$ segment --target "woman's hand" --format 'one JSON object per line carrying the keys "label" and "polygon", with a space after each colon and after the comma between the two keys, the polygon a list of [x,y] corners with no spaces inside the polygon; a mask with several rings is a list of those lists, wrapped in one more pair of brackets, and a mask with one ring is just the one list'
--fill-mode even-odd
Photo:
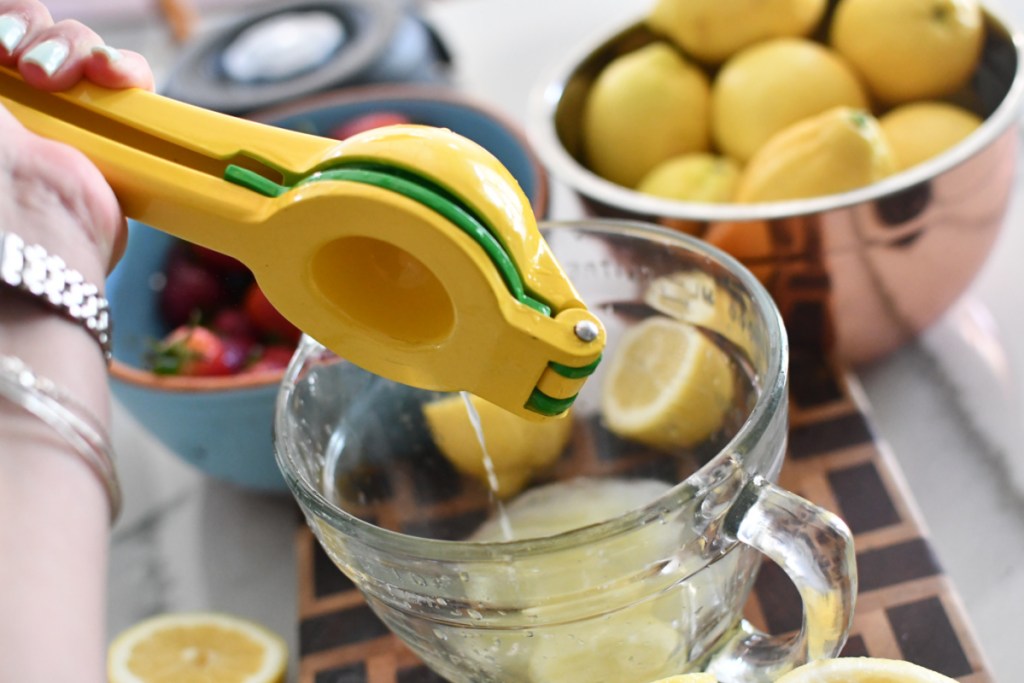
{"label": "woman's hand", "polygon": [[[39,137],[24,128],[4,107],[0,109],[0,228],[15,231],[28,242],[42,243],[50,252],[61,255],[89,279],[97,283],[121,257],[126,239],[125,221],[112,190],[92,163],[72,147]],[[111,88],[139,87],[153,89],[153,75],[145,59],[137,53],[109,48],[95,32],[75,20],[54,23],[47,9],[35,0],[0,0],[0,66],[17,69],[28,84],[45,91],[65,90],[85,78],[101,86]]]}
{"label": "woman's hand", "polygon": [[[104,619],[108,507],[104,490],[74,450],[44,422],[13,403],[0,399],[0,558],[0,650],[0,681],[104,681]],[[76,149],[33,135],[3,107],[0,90],[0,230],[11,231],[59,256],[98,287],[122,252],[126,239],[125,220],[112,190],[94,165]],[[76,21],[54,23],[47,9],[35,0],[0,0],[0,67],[18,70],[29,85],[44,90],[63,90],[85,78],[107,88],[152,87],[153,75],[141,55],[105,48],[100,36]],[[105,363],[92,337],[79,325],[57,315],[30,299],[0,288],[0,354],[17,356],[40,376],[55,382],[105,428],[109,423],[109,400]],[[58,656],[52,655],[54,642],[62,648]]]}

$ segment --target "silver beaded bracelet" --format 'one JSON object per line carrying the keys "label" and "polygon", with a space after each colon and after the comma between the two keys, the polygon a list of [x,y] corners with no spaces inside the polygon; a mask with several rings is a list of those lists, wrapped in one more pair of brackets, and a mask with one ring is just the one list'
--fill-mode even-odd
{"label": "silver beaded bracelet", "polygon": [[52,428],[72,446],[104,487],[108,498],[111,524],[116,520],[120,512],[122,501],[120,485],[113,462],[110,444],[103,428],[93,417],[49,380],[39,377],[20,358],[0,355],[0,396],[31,413]]}
{"label": "silver beaded bracelet", "polygon": [[66,318],[82,326],[99,344],[105,359],[109,363],[112,357],[111,326],[107,300],[99,294],[99,289],[93,284],[86,282],[80,272],[68,267],[60,257],[48,254],[40,245],[26,244],[20,236],[0,230],[0,284],[34,298]]}

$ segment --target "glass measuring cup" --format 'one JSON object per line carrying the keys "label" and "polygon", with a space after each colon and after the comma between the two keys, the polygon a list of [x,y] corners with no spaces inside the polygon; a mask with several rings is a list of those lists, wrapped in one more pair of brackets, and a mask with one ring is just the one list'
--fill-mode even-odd
{"label": "glass measuring cup", "polygon": [[[382,380],[340,360],[311,339],[304,340],[282,384],[275,421],[276,453],[285,478],[324,549],[360,589],[379,617],[433,669],[453,682],[643,683],[676,673],[709,669],[724,683],[767,681],[806,660],[837,655],[849,630],[856,584],[852,540],[844,524],[831,514],[772,484],[782,464],[787,432],[787,341],[774,303],[753,276],[729,256],[684,235],[638,224],[593,221],[543,225],[546,241],[590,309],[601,318],[609,334],[605,361],[584,387],[571,413],[571,433],[556,462],[538,471],[518,499],[501,503],[484,478],[461,474],[433,442],[423,409],[442,397]],[[601,396],[626,334],[654,318],[690,325],[720,350],[733,380],[720,424],[710,435],[682,448],[646,444],[609,430]],[[803,600],[803,628],[794,638],[767,637],[745,625],[740,615],[763,555],[777,562],[793,580]],[[552,534],[551,517],[571,516]]]}

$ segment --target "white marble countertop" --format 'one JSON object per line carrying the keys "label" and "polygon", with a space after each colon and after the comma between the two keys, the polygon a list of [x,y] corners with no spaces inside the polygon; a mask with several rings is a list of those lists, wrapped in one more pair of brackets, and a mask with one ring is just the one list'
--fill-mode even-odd
{"label": "white marble countertop", "polygon": [[[997,681],[1016,681],[1024,600],[1024,368],[1024,177],[1021,173],[1004,234],[983,272],[960,302],[922,338],[859,373],[881,435],[891,447],[914,494],[940,560],[952,578]],[[155,442],[120,406],[116,406],[114,438],[126,493],[126,512],[114,531],[110,571],[109,628],[111,635],[144,617],[163,611],[196,609],[224,611],[255,618],[278,632],[296,647],[295,569],[292,563],[296,513],[290,499],[246,493],[202,477]],[[640,13],[646,3],[614,0],[434,0],[424,10],[454,52],[458,87],[522,122],[525,118],[527,97],[542,72],[581,41],[607,32]],[[174,52],[161,26],[120,24],[104,32],[110,43],[143,51],[160,68]],[[578,216],[578,206],[565,188],[554,186],[552,218]],[[993,4],[1018,26],[1024,26],[1024,1],[1004,0]]]}

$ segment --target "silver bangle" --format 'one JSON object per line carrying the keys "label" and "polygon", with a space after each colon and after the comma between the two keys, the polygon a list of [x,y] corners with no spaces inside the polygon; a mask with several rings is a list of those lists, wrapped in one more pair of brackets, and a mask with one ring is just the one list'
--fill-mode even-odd
{"label": "silver bangle", "polygon": [[110,444],[100,423],[49,380],[39,377],[20,358],[0,355],[0,396],[34,415],[53,429],[72,446],[104,487],[108,498],[111,524],[116,520],[120,512],[122,501],[120,485],[113,462]]}
{"label": "silver bangle", "polygon": [[18,235],[0,230],[0,284],[32,297],[73,322],[82,326],[99,344],[105,359],[109,363],[112,357],[111,325],[107,300],[101,295],[96,285],[86,282],[79,271],[69,268],[60,257],[48,254],[40,245],[29,245]]}

